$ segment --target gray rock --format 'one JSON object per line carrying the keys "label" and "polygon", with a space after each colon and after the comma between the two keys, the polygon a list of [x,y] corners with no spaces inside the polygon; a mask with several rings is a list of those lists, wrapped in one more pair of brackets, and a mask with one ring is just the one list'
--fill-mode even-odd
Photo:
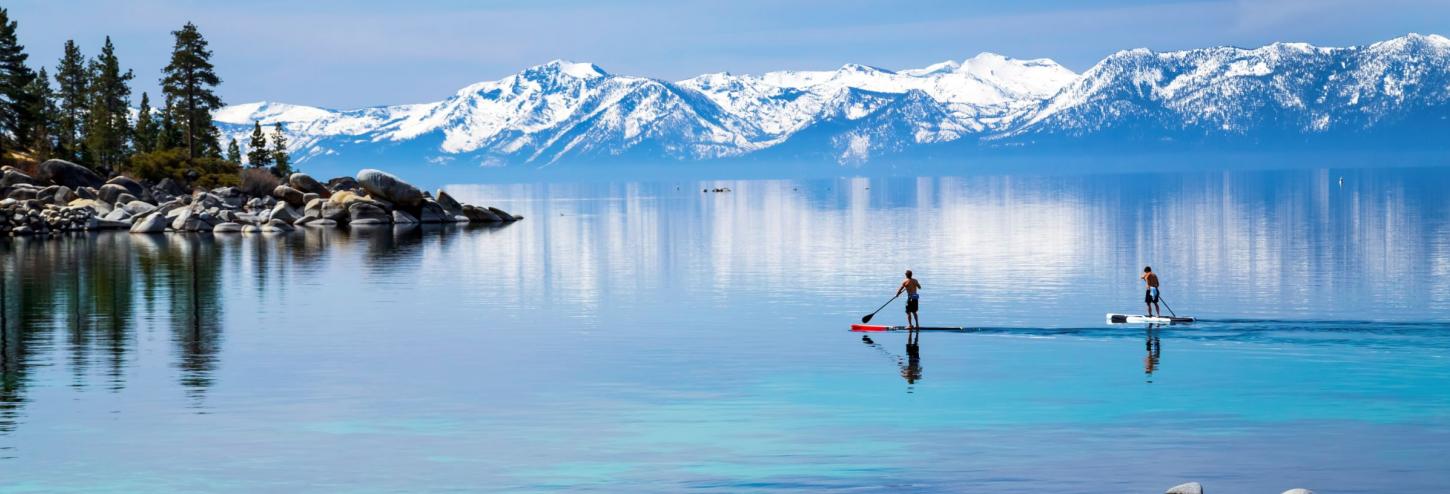
{"label": "gray rock", "polygon": [[77,188],[73,188],[78,198],[85,199],[97,199],[98,197],[97,191],[95,188],[87,187],[79,187]]}
{"label": "gray rock", "polygon": [[171,197],[180,196],[189,194],[188,190],[170,178],[164,178],[153,187],[153,192],[161,192]]}
{"label": "gray rock", "polygon": [[486,208],[492,213],[503,221],[508,222],[516,221],[518,218],[500,209],[491,206]]}
{"label": "gray rock", "polygon": [[381,208],[373,204],[363,201],[355,201],[348,205],[349,224],[385,224],[391,222],[391,216]]}
{"label": "gray rock", "polygon": [[319,220],[321,218],[309,216],[303,216],[291,224],[296,227],[304,226],[309,223],[315,221]]}
{"label": "gray rock", "polygon": [[372,196],[408,208],[417,207],[424,199],[421,190],[391,174],[376,169],[364,169],[357,173],[357,183]]}
{"label": "gray rock", "polygon": [[177,213],[170,224],[171,229],[185,232],[188,220],[190,220],[192,215],[192,210],[189,208],[179,208]]}
{"label": "gray rock", "polygon": [[122,205],[135,201],[140,199],[128,193],[123,193],[117,197],[113,204]]}
{"label": "gray rock", "polygon": [[449,216],[463,215],[463,205],[453,198],[442,189],[438,189],[436,196],[436,201]]}
{"label": "gray rock", "polygon": [[53,203],[59,205],[67,204],[79,198],[72,188],[65,186],[58,186],[53,196]]}
{"label": "gray rock", "polygon": [[130,233],[157,233],[164,232],[168,225],[168,218],[162,214],[152,213],[135,220],[130,229]]}
{"label": "gray rock", "polygon": [[288,178],[287,182],[290,187],[305,193],[315,193],[322,197],[330,196],[330,191],[315,179],[304,173],[293,173]]}
{"label": "gray rock", "polygon": [[314,193],[303,193],[303,200],[304,204],[308,203],[316,199],[322,198],[322,196],[318,194]]}
{"label": "gray rock", "polygon": [[336,221],[346,221],[349,217],[349,211],[347,205],[334,202],[330,200],[321,205],[320,218],[329,219]]}
{"label": "gray rock", "polygon": [[338,222],[334,220],[325,218],[319,218],[310,221],[304,224],[304,226],[311,227],[334,227],[338,225]]}
{"label": "gray rock", "polygon": [[33,187],[16,186],[10,189],[6,196],[8,198],[22,201],[36,199],[38,196],[40,189]]}
{"label": "gray rock", "polygon": [[105,182],[100,176],[88,168],[68,161],[56,159],[51,159],[42,163],[39,168],[38,178],[45,182],[67,186],[72,188],[85,187],[98,188]]}
{"label": "gray rock", "polygon": [[1283,492],[1282,494],[1314,494],[1313,491],[1305,488],[1295,488]]}
{"label": "gray rock", "polygon": [[241,228],[241,233],[246,234],[252,234],[261,232],[261,227],[257,225],[253,224],[246,224]]}
{"label": "gray rock", "polygon": [[450,217],[441,205],[431,199],[425,200],[420,209],[418,220],[422,223],[441,223],[448,222]]}
{"label": "gray rock", "polygon": [[296,189],[286,185],[278,185],[272,192],[272,196],[294,207],[302,207],[305,205],[304,194]]}
{"label": "gray rock", "polygon": [[25,185],[42,185],[42,181],[11,167],[6,166],[2,175],[0,175],[0,188],[7,188],[16,185],[24,184]]}
{"label": "gray rock", "polygon": [[130,216],[139,216],[139,214],[144,214],[154,212],[158,208],[145,203],[142,201],[129,201],[129,203],[123,204],[119,209],[125,209],[126,213],[130,213]]}
{"label": "gray rock", "polygon": [[1203,489],[1200,483],[1194,482],[1189,482],[1172,487],[1165,491],[1165,494],[1203,494]]}
{"label": "gray rock", "polygon": [[333,193],[348,190],[358,190],[360,187],[357,181],[351,177],[344,176],[331,179],[327,182],[327,186]]}
{"label": "gray rock", "polygon": [[502,221],[502,219],[488,209],[465,204],[463,208],[464,215],[471,223],[489,223]]}
{"label": "gray rock", "polygon": [[293,231],[294,229],[290,224],[277,220],[271,220],[260,228],[262,233],[284,233]]}
{"label": "gray rock", "polygon": [[135,180],[125,176],[116,176],[105,182],[108,185],[118,185],[124,187],[127,193],[137,197],[145,196],[145,189],[140,183]]}
{"label": "gray rock", "polygon": [[242,231],[243,225],[231,222],[222,222],[213,227],[213,233],[239,233]]}
{"label": "gray rock", "polygon": [[318,218],[322,217],[322,213],[325,206],[328,201],[320,198],[316,198],[307,202],[303,210],[303,217],[314,218]]}
{"label": "gray rock", "polygon": [[121,194],[128,193],[127,189],[121,185],[113,184],[106,184],[98,189],[99,198],[102,202],[111,203],[116,203]]}
{"label": "gray rock", "polygon": [[100,219],[90,218],[93,222],[88,225],[89,228],[103,230],[115,230],[128,229],[133,226],[131,222],[105,219]]}
{"label": "gray rock", "polygon": [[122,208],[112,209],[110,213],[104,215],[103,219],[114,221],[125,221],[130,219],[132,215],[129,212]]}
{"label": "gray rock", "polygon": [[420,222],[411,215],[401,210],[396,210],[392,211],[392,219],[394,224],[412,224]]}
{"label": "gray rock", "polygon": [[283,202],[277,204],[271,211],[269,219],[275,221],[280,221],[291,224],[303,216],[288,203]]}

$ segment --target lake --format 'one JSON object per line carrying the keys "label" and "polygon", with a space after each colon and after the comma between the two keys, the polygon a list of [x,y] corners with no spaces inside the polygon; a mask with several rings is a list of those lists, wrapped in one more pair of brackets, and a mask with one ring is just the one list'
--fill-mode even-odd
{"label": "lake", "polygon": [[[1200,481],[1212,492],[1279,492],[1297,486],[1329,492],[1431,492],[1450,483],[1450,220],[1450,169],[1402,169],[1048,175],[448,186],[464,202],[496,205],[527,219],[503,226],[305,230],[283,235],[96,234],[1,241],[0,492],[541,491],[1159,492],[1181,482]],[[907,353],[905,333],[852,334],[848,326],[889,299],[906,268],[922,280],[922,323],[966,326],[967,332],[922,334],[918,352]],[[1105,324],[1105,312],[1143,313],[1140,273],[1145,264],[1160,274],[1168,306],[1199,323],[1154,328]],[[872,322],[903,323],[899,299]]]}

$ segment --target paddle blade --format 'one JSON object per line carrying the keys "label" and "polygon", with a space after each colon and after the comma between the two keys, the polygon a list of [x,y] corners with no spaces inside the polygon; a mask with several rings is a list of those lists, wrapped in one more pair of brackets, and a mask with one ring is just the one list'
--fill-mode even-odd
{"label": "paddle blade", "polygon": [[861,320],[862,324],[870,323],[868,322],[874,317],[874,313],[861,317],[863,318]]}

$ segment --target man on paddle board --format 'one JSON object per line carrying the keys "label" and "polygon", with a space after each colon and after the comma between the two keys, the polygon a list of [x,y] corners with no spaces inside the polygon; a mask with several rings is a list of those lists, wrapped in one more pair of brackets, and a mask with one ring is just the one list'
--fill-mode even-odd
{"label": "man on paddle board", "polygon": [[918,291],[921,287],[919,281],[914,278],[911,269],[905,272],[906,279],[900,285],[896,294],[898,297],[904,290],[908,296],[906,304],[906,310],[908,328],[920,328],[918,311],[919,303],[919,296]]}
{"label": "man on paddle board", "polygon": [[1146,284],[1145,302],[1147,306],[1149,317],[1153,317],[1157,308],[1157,316],[1161,318],[1161,308],[1158,308],[1160,296],[1159,289],[1159,279],[1149,266],[1145,266],[1143,273],[1140,277]]}

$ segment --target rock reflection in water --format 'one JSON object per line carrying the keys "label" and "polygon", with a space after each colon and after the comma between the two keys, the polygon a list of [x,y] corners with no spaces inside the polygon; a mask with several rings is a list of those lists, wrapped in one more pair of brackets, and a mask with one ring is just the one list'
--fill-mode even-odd
{"label": "rock reflection in water", "polygon": [[367,269],[386,276],[417,268],[421,250],[457,235],[485,234],[508,226],[413,225],[347,229],[329,228],[302,229],[287,235],[202,235],[190,234],[132,235],[125,233],[72,234],[55,240],[16,238],[0,243],[0,264],[4,275],[0,285],[0,433],[15,431],[36,366],[56,366],[66,369],[72,387],[83,390],[95,385],[116,393],[127,386],[128,360],[134,358],[136,339],[153,328],[168,330],[175,353],[176,380],[195,407],[204,408],[207,389],[213,386],[224,342],[224,288],[234,271],[247,270],[244,278],[253,283],[259,297],[287,296],[296,272],[319,271],[331,252],[364,249]]}

